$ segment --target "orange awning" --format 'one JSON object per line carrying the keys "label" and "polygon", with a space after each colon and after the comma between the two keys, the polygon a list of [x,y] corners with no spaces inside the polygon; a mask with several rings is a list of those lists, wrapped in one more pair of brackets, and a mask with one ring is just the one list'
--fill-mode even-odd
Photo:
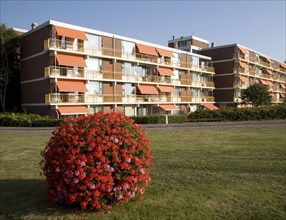
{"label": "orange awning", "polygon": [[141,85],[136,87],[138,88],[138,89],[141,94],[157,94],[155,95],[159,94],[159,93],[155,86],[151,85]]}
{"label": "orange awning", "polygon": [[273,72],[269,69],[267,69],[267,71],[269,74],[273,74]]}
{"label": "orange awning", "polygon": [[240,75],[239,77],[242,82],[246,83],[248,79],[248,77],[246,76]]}
{"label": "orange awning", "polygon": [[172,86],[164,86],[160,85],[159,88],[159,89],[161,92],[172,93],[176,91]]}
{"label": "orange awning", "polygon": [[140,53],[146,54],[158,57],[158,53],[157,53],[155,48],[150,46],[140,44],[136,44],[139,54]]}
{"label": "orange awning", "polygon": [[162,67],[158,67],[158,71],[160,75],[170,76],[174,76],[173,70],[169,68]]}
{"label": "orange awning", "polygon": [[166,111],[173,110],[179,110],[179,108],[174,105],[166,104],[160,104],[159,107]]}
{"label": "orange awning", "polygon": [[220,109],[214,105],[209,103],[210,104],[205,104],[201,105],[211,110],[215,110]]}
{"label": "orange awning", "polygon": [[85,59],[83,57],[79,56],[70,55],[62,54],[57,54],[56,57],[57,60],[59,65],[72,66],[82,67],[86,67]]}
{"label": "orange awning", "polygon": [[271,81],[267,81],[268,85],[271,87],[275,86],[274,85]]}
{"label": "orange awning", "polygon": [[246,49],[242,47],[238,47],[240,51],[244,54],[246,54],[247,49],[246,51]]}
{"label": "orange awning", "polygon": [[268,85],[267,80],[261,79],[260,78],[260,82],[265,85]]}
{"label": "orange awning", "polygon": [[279,95],[284,98],[285,96],[286,98],[286,94],[282,93]]}
{"label": "orange awning", "polygon": [[286,64],[282,63],[280,63],[280,66],[286,69]]}
{"label": "orange awning", "polygon": [[265,57],[268,62],[271,63],[271,59],[267,57]]}
{"label": "orange awning", "polygon": [[55,26],[54,26],[56,30],[57,34],[57,35],[62,36],[78,39],[83,40],[88,40],[86,34],[84,32],[76,30],[63,27]]}
{"label": "orange awning", "polygon": [[61,92],[88,92],[84,81],[72,80],[58,80],[57,83],[58,90]]}
{"label": "orange awning", "polygon": [[156,48],[156,50],[160,56],[173,57],[174,57],[173,53],[170,51],[162,49]]}
{"label": "orange awning", "polygon": [[243,68],[247,68],[248,66],[248,64],[242,61],[239,62],[241,67]]}
{"label": "orange awning", "polygon": [[286,88],[286,85],[282,83],[280,84],[282,88]]}
{"label": "orange awning", "polygon": [[82,114],[86,114],[88,113],[88,109],[87,106],[58,106],[58,111],[59,111],[61,115],[67,115]]}
{"label": "orange awning", "polygon": [[271,93],[270,95],[274,98],[276,98],[276,97],[275,93]]}

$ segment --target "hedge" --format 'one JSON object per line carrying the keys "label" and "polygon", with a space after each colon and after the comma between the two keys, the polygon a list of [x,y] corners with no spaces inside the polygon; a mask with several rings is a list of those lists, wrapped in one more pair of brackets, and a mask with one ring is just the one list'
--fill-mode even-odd
{"label": "hedge", "polygon": [[259,120],[269,120],[282,119],[286,119],[286,104],[281,104],[283,105],[268,106],[252,108],[227,108],[216,110],[206,110],[208,109],[197,110],[196,112],[189,114],[188,119],[190,121],[194,121],[198,119],[219,119],[227,121],[236,121]]}
{"label": "hedge", "polygon": [[1,126],[5,126],[26,127],[53,127],[57,125],[58,125],[61,120],[48,117],[49,116],[42,116],[35,114],[12,113],[0,113],[0,124]]}
{"label": "hedge", "polygon": [[[182,123],[190,121],[236,121],[259,120],[273,120],[286,119],[286,104],[281,104],[281,105],[247,108],[225,108],[217,110],[212,110],[202,109],[192,113],[188,115],[168,115],[168,123]],[[58,119],[51,118],[47,116],[42,116],[34,114],[10,113],[0,113],[0,126],[39,127],[53,127],[58,125],[62,120]],[[138,124],[165,124],[165,115],[151,115],[149,116],[136,116],[130,117]]]}

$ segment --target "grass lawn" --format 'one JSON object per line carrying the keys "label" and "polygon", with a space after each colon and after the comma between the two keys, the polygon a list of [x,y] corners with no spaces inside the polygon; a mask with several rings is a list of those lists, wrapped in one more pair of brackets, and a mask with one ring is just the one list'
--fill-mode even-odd
{"label": "grass lawn", "polygon": [[147,135],[150,138],[156,165],[151,172],[152,181],[146,191],[144,201],[132,201],[114,208],[110,213],[83,212],[74,210],[63,210],[51,207],[47,201],[44,189],[45,185],[44,177],[40,175],[40,151],[44,149],[50,135],[32,134],[14,134],[2,132],[0,136],[0,219],[116,219],[286,219],[286,174],[285,129],[278,128],[262,129],[240,129],[216,130],[212,129],[200,130],[150,130]]}

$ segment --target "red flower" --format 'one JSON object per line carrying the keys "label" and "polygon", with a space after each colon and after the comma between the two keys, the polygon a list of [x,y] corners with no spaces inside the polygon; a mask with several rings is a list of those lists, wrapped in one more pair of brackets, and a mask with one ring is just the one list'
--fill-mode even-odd
{"label": "red flower", "polygon": [[151,155],[151,150],[149,143],[143,128],[135,124],[133,120],[121,113],[114,113],[105,114],[101,111],[93,115],[81,116],[77,118],[67,118],[53,131],[53,135],[42,153],[43,159],[43,172],[47,178],[49,199],[60,204],[77,205],[82,209],[93,209],[97,210],[101,209],[110,210],[112,206],[135,197],[141,199],[146,187],[150,183],[149,171],[154,159]]}

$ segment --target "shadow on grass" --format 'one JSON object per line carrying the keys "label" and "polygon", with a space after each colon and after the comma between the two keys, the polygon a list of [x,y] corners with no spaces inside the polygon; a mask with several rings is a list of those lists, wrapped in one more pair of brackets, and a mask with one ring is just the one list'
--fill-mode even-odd
{"label": "shadow on grass", "polygon": [[0,218],[9,218],[12,214],[13,216],[24,215],[39,215],[53,213],[54,209],[48,201],[47,196],[45,189],[45,180],[27,179],[8,179],[6,180],[0,180]]}

